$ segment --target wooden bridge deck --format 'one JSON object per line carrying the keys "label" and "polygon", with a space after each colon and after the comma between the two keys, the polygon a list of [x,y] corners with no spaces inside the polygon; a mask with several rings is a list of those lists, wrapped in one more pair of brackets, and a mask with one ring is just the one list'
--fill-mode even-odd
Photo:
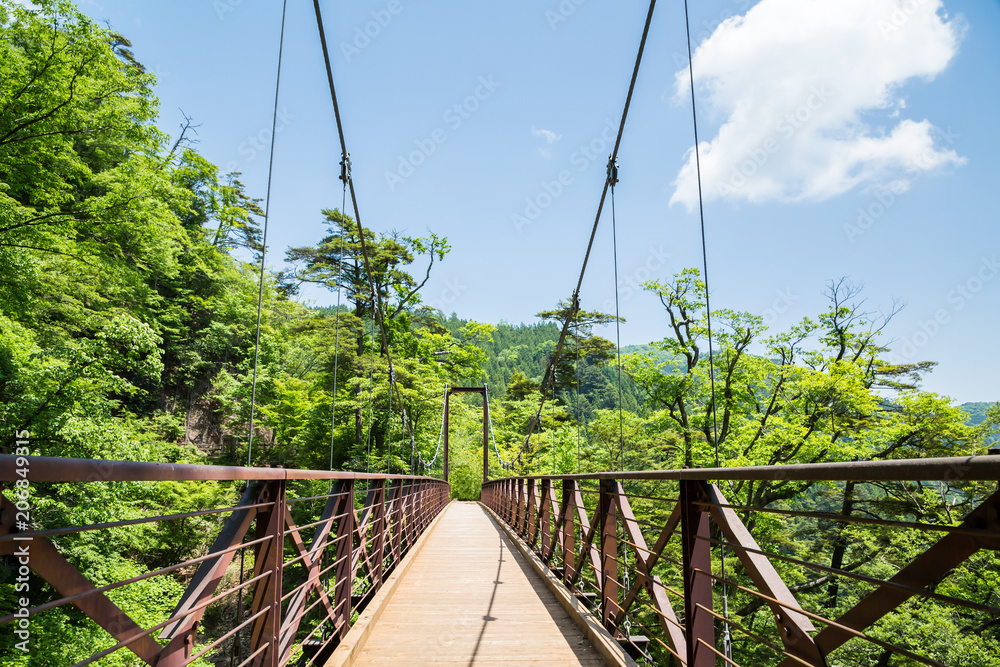
{"label": "wooden bridge deck", "polygon": [[478,503],[452,503],[408,570],[354,664],[394,664],[398,665],[443,664],[485,665],[516,663],[546,665],[605,665],[603,659],[502,530]]}

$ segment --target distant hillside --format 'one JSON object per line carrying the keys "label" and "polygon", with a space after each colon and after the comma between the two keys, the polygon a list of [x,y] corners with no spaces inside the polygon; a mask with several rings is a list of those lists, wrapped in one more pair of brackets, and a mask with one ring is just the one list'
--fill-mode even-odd
{"label": "distant hillside", "polygon": [[978,425],[984,421],[986,410],[995,404],[992,402],[969,402],[960,406],[961,409],[969,414],[968,425],[973,426]]}
{"label": "distant hillside", "polygon": [[[985,419],[987,410],[996,403],[990,402],[970,402],[959,406],[962,410],[969,414],[968,423],[971,426],[976,426],[982,423]],[[994,435],[988,441],[989,444],[1000,442],[1000,436]]]}
{"label": "distant hillside", "polygon": [[[545,373],[547,359],[559,339],[560,327],[557,323],[516,324],[501,322],[494,331],[493,342],[481,346],[489,357],[485,367],[491,395],[495,397],[504,396],[511,377],[517,370],[533,382],[540,383]],[[578,370],[580,385],[580,406],[587,418],[595,409],[609,409],[618,407],[617,373],[613,362],[605,365],[591,365],[583,362]],[[627,377],[623,377],[622,386],[623,403],[626,410],[641,411],[644,401],[643,391]],[[453,314],[439,321],[453,333],[468,322]],[[576,412],[576,391],[564,391],[559,397]],[[622,353],[645,350],[649,346],[628,346],[622,348]],[[572,350],[567,349],[563,354],[572,355]]]}
{"label": "distant hillside", "polygon": [[648,344],[634,345],[623,346],[621,350],[622,354],[635,354],[652,355],[660,362],[669,362],[677,359],[666,351],[656,348]]}

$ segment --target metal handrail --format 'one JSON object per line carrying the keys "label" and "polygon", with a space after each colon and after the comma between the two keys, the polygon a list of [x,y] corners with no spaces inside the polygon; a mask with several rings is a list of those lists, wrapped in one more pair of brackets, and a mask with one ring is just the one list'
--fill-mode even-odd
{"label": "metal handrail", "polygon": [[664,470],[614,471],[560,475],[513,476],[496,479],[600,480],[749,481],[991,481],[1000,479],[1000,456],[982,455],[981,456],[865,461],[833,462],[742,467],[694,468]]}
{"label": "metal handrail", "polygon": [[[138,482],[151,481],[258,481],[301,480],[408,480],[442,481],[436,478],[423,476],[392,475],[351,472],[277,468],[225,466],[82,459],[55,457],[0,455],[0,482],[20,480],[16,470],[22,467],[30,467],[30,482],[95,482],[118,481]],[[17,459],[27,459],[27,466],[16,465]]]}
{"label": "metal handrail", "polygon": [[[0,625],[13,624],[15,632],[27,633],[31,617],[39,613],[64,613],[70,604],[110,633],[115,645],[83,660],[85,665],[121,649],[132,652],[145,664],[167,667],[186,665],[215,649],[240,644],[240,634],[249,639],[254,663],[278,667],[288,661],[295,645],[329,622],[330,633],[323,646],[330,650],[348,633],[355,613],[360,612],[450,500],[450,485],[432,477],[271,468],[255,468],[0,455],[0,482],[8,482],[0,496],[0,555],[14,555],[15,561],[48,584],[56,592],[41,599],[22,595],[22,608],[0,619]],[[29,486],[57,483],[156,482],[160,481],[248,482],[239,503],[230,506],[82,526],[37,526],[30,517]],[[212,516],[226,519],[207,553],[121,581],[97,587],[64,556],[53,540],[79,533]],[[150,578],[197,569],[169,619],[145,630],[105,594]],[[221,634],[198,643],[199,623],[207,608],[238,592],[241,598],[253,584],[252,606]],[[254,575],[247,583],[222,585],[238,554],[242,564],[244,552],[253,556]],[[329,492],[297,499],[288,497],[289,482],[331,480]],[[320,622],[308,634],[298,626],[309,616]],[[315,500],[321,512],[300,503]],[[156,642],[155,632],[167,645]]]}
{"label": "metal handrail", "polygon": [[[649,650],[660,651],[662,660],[678,656],[687,667],[713,667],[719,660],[733,665],[729,632],[742,633],[746,626],[728,618],[728,605],[712,598],[728,590],[754,595],[758,606],[769,607],[777,627],[771,630],[779,667],[801,664],[826,667],[828,655],[849,641],[866,642],[879,649],[912,659],[915,655],[903,636],[891,643],[874,637],[868,629],[911,598],[976,612],[990,619],[1000,615],[1000,607],[934,590],[938,583],[981,550],[1000,550],[1000,489],[980,482],[1000,482],[1000,456],[981,456],[720,468],[524,476],[496,478],[483,485],[481,502],[526,543],[559,581],[593,607],[606,629],[634,656],[653,660]],[[725,481],[874,483],[883,491],[901,483],[953,489],[969,514],[935,525],[931,515],[914,521],[894,521],[803,510],[803,495],[791,509],[758,508],[726,499],[715,482]],[[771,512],[816,522],[831,520],[860,530],[918,530],[926,548],[890,576],[872,577],[852,570],[865,562],[833,567],[786,554],[783,547],[761,549],[743,520]],[[870,585],[847,611],[825,608],[807,612],[796,599],[797,586],[786,585],[771,561],[798,569],[794,583],[815,579],[825,601],[833,579]],[[659,636],[633,637],[628,627],[635,622],[648,633],[651,629],[638,618],[649,613]],[[736,559],[741,565],[727,576],[724,562]],[[637,518],[629,500],[638,500],[644,512]],[[850,504],[859,508],[872,499],[856,499]],[[932,658],[916,656],[922,663],[937,664]],[[725,637],[717,641],[716,630],[725,630]],[[635,495],[625,492],[631,485],[638,488]],[[650,492],[650,484],[666,485]]]}

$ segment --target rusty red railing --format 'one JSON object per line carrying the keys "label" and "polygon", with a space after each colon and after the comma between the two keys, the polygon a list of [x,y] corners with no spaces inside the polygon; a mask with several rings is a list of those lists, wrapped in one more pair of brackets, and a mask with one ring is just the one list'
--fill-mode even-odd
{"label": "rusty red railing", "polygon": [[[484,484],[481,501],[516,532],[558,578],[593,610],[602,623],[635,658],[656,664],[708,665],[835,665],[956,664],[959,638],[1000,627],[1000,598],[994,582],[1000,581],[1000,455],[980,457],[502,478]],[[936,624],[953,621],[959,632],[948,634]],[[920,618],[940,619],[918,627]],[[988,654],[993,644],[985,640],[982,646]]]}
{"label": "rusty red railing", "polygon": [[[30,618],[72,606],[106,630],[117,643],[76,663],[90,664],[119,651],[132,652],[143,664],[172,667],[204,659],[231,665],[285,665],[294,656],[299,665],[323,660],[347,633],[355,613],[362,611],[394,568],[450,499],[449,484],[433,478],[317,471],[84,460],[0,455],[0,480],[3,490],[0,523],[0,555],[9,557],[14,573],[26,582],[33,577],[30,597],[15,598],[15,610],[0,617],[0,628],[30,637]],[[233,506],[79,526],[41,526],[31,519],[31,500],[58,483],[93,484],[162,481],[213,482],[247,482],[238,503]],[[178,522],[195,517],[216,517],[220,528],[207,553],[117,582],[97,586],[63,555],[59,542],[87,532],[166,522]],[[170,617],[152,627],[142,628],[107,595],[142,580],[163,576],[173,576],[187,584]],[[199,625],[209,608],[227,605],[238,609],[233,626],[199,643]],[[55,653],[55,646],[33,646],[33,651]],[[74,642],[72,624],[67,624],[65,642]]]}

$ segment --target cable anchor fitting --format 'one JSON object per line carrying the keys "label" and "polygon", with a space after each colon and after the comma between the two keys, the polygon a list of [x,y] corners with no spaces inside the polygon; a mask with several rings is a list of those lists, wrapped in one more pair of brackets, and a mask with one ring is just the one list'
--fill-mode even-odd
{"label": "cable anchor fitting", "polygon": [[339,179],[346,184],[351,180],[351,161],[349,152],[343,155],[340,163],[341,171]]}
{"label": "cable anchor fitting", "polygon": [[614,187],[619,182],[618,173],[618,161],[614,156],[610,156],[607,169],[608,180],[609,186]]}

